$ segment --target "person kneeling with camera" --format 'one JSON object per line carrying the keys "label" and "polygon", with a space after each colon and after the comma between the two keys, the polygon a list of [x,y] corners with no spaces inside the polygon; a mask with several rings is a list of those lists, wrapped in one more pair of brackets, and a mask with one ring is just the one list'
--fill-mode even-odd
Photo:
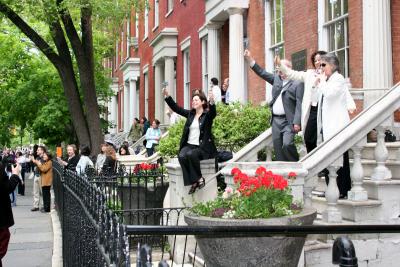
{"label": "person kneeling with camera", "polygon": [[9,195],[11,193],[14,191],[18,184],[23,182],[19,175],[20,169],[19,164],[13,164],[11,167],[11,175],[9,178],[6,172],[6,166],[0,162],[0,267],[3,266],[1,262],[7,251],[10,238],[10,233],[9,229],[14,223],[13,215],[11,205],[11,201]]}

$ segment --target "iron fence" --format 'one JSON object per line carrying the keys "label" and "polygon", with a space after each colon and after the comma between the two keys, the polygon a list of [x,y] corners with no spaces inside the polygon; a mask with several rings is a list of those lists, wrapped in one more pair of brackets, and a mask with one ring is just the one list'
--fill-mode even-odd
{"label": "iron fence", "polygon": [[[168,187],[168,180],[165,176],[162,166],[140,172],[134,169],[128,171],[122,167],[115,174],[107,176],[95,172],[81,177],[69,170],[64,170],[62,166],[54,161],[54,188],[56,205],[62,225],[64,266],[131,266],[132,262],[139,266],[147,266],[140,255],[140,249],[145,243],[152,248],[150,262],[164,262],[164,266],[179,266],[186,264],[205,266],[201,252],[198,247],[195,237],[222,238],[280,236],[303,236],[311,234],[400,233],[400,225],[322,225],[300,226],[211,226],[203,227],[183,226],[185,208],[162,208],[162,201],[159,207],[150,207],[150,203],[155,200],[161,193],[163,199],[163,193]],[[157,194],[150,194],[152,189]],[[124,192],[126,186],[130,191]],[[149,189],[144,193],[142,189]]]}

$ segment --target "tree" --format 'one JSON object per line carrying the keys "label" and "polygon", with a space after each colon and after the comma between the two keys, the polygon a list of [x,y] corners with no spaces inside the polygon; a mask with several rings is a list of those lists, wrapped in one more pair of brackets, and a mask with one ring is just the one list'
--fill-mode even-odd
{"label": "tree", "polygon": [[[61,80],[68,105],[68,109],[71,116],[74,129],[80,143],[90,145],[93,154],[97,154],[100,149],[100,145],[103,140],[97,99],[95,79],[95,61],[93,41],[93,16],[104,34],[116,32],[104,27],[112,25],[116,29],[126,13],[130,11],[132,7],[138,9],[143,6],[144,0],[127,1],[103,0],[40,0],[36,1],[28,0],[15,1],[11,0],[0,0],[0,12],[27,36],[55,67]],[[31,21],[45,24],[49,31],[45,32],[42,27],[33,27]]]}

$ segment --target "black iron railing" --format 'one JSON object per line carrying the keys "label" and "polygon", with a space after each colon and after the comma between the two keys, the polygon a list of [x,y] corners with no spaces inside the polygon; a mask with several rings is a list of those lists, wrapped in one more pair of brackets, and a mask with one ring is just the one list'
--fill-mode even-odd
{"label": "black iron railing", "polygon": [[143,171],[121,169],[111,175],[104,175],[93,172],[89,175],[79,176],[73,172],[65,169],[54,161],[54,188],[56,205],[62,225],[64,266],[128,266],[136,262],[138,266],[145,266],[139,254],[142,245],[147,244],[152,248],[152,262],[164,261],[173,266],[179,266],[184,263],[192,263],[196,262],[196,266],[204,265],[201,253],[198,248],[194,236],[199,236],[215,238],[228,237],[295,236],[304,236],[310,234],[400,233],[400,225],[322,225],[300,226],[262,226],[244,227],[234,226],[202,227],[182,226],[185,208],[162,208],[162,200],[155,207],[152,203],[164,199],[165,192],[168,187],[168,180],[164,177],[163,166]]}

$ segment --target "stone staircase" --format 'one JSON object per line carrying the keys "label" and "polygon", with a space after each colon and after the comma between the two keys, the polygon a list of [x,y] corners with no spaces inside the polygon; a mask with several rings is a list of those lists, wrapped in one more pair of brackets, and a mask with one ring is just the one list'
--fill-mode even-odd
{"label": "stone staircase", "polygon": [[[351,225],[372,224],[399,224],[400,228],[400,142],[386,143],[386,147],[388,151],[388,158],[384,164],[390,171],[392,175],[392,179],[380,179],[382,180],[370,179],[377,164],[375,156],[376,143],[369,143],[365,145],[361,153],[361,164],[363,169],[364,175],[362,186],[367,193],[369,199],[358,201],[343,199],[339,199],[336,206],[341,213],[342,220],[339,224]],[[399,266],[400,256],[400,234],[354,234],[349,236],[353,242],[356,250],[359,266]],[[305,246],[304,266],[310,267],[335,266],[331,264],[332,253],[332,245],[334,240],[338,235],[310,235]],[[317,210],[319,214],[314,224],[333,224],[324,221],[322,214],[328,207],[326,198],[320,196],[327,188],[324,177],[318,178],[318,184],[314,190],[312,196],[312,204]],[[354,166],[354,158],[350,161],[352,169]],[[353,153],[350,153],[350,157],[353,158]]]}

